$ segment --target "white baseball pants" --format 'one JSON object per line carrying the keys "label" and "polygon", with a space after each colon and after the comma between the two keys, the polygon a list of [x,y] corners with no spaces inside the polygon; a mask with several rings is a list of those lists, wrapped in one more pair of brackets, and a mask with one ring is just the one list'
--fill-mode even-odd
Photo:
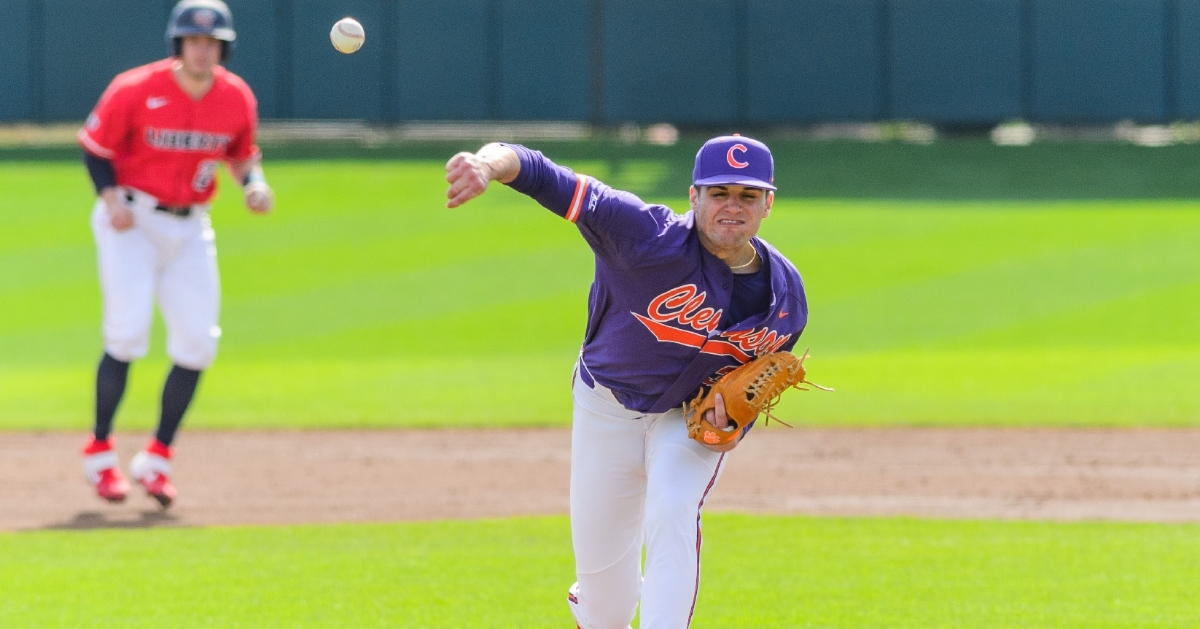
{"label": "white baseball pants", "polygon": [[148,350],[154,303],[156,299],[165,321],[168,333],[167,353],[174,363],[192,370],[205,370],[215,358],[220,329],[218,323],[220,289],[213,230],[206,208],[195,206],[190,217],[180,217],[155,210],[156,199],[132,190],[134,201],[128,204],[134,215],[134,227],[120,233],[112,227],[103,200],[97,200],[91,219],[98,252],[98,264],[103,300],[103,335],[105,352],[119,360],[129,362],[145,356]]}
{"label": "white baseball pants", "polygon": [[[570,502],[571,527],[578,582],[568,601],[581,629],[627,629],[641,603],[640,628],[645,629],[685,629],[690,623],[699,587],[701,533],[699,513],[723,470],[724,455],[710,451],[689,438],[680,409],[660,414],[644,414],[626,409],[598,382],[593,389],[576,376],[574,384]],[[643,544],[645,548],[644,581],[639,572]]]}

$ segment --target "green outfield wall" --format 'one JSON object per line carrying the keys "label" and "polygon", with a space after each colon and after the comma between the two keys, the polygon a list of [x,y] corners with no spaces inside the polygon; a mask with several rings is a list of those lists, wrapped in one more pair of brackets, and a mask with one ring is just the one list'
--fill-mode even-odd
{"label": "green outfield wall", "polygon": [[[944,125],[981,126],[1012,118],[1070,124],[1106,123],[1126,119],[1149,122],[1200,119],[1200,0],[336,0],[230,0],[239,37],[231,68],[246,78],[258,94],[263,118],[356,119],[379,122],[414,120],[568,120],[607,124],[629,121],[701,126],[913,119]],[[115,72],[164,56],[163,31],[173,0],[0,0],[0,122],[81,120]],[[333,51],[326,36],[332,23],[347,14],[361,20],[368,34],[365,48],[349,57]]]}

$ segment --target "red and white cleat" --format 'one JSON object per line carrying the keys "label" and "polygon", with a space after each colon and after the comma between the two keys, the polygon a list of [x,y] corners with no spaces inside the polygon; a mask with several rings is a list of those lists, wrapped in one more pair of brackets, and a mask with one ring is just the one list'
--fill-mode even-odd
{"label": "red and white cleat", "polygon": [[143,486],[147,493],[165,508],[170,506],[176,496],[176,490],[170,481],[171,467],[170,459],[172,452],[171,448],[153,439],[145,449],[133,458],[130,465],[131,476]]}
{"label": "red and white cleat", "polygon": [[115,503],[124,501],[130,489],[130,485],[118,468],[118,457],[111,438],[101,441],[92,438],[85,446],[82,452],[84,457],[83,467],[86,478],[94,487],[97,495],[102,499]]}

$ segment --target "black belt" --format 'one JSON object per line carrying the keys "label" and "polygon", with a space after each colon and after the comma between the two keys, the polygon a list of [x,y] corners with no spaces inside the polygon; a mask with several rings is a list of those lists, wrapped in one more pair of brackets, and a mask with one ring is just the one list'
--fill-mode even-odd
{"label": "black belt", "polygon": [[178,217],[188,217],[191,213],[191,206],[171,206],[159,204],[155,206],[154,210],[168,213]]}
{"label": "black belt", "polygon": [[[172,206],[161,204],[159,204],[154,207],[155,210],[171,214],[178,217],[184,218],[190,216],[191,212],[191,205],[177,206]],[[126,193],[126,200],[131,204],[135,201],[135,197],[132,194]]]}

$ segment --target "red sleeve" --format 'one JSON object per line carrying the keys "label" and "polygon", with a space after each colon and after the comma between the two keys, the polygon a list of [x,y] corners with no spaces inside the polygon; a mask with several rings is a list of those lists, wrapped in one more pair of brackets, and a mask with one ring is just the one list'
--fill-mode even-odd
{"label": "red sleeve", "polygon": [[251,89],[242,80],[238,80],[233,83],[240,98],[244,103],[246,122],[242,132],[230,142],[226,152],[226,158],[231,161],[242,162],[259,157],[260,151],[256,143],[256,137],[258,121],[257,110],[257,101]]}
{"label": "red sleeve", "polygon": [[125,146],[131,126],[131,115],[132,89],[127,88],[118,78],[113,81],[102,95],[94,110],[90,113],[84,126],[77,135],[78,140],[85,150],[98,157],[110,160],[114,158]]}

